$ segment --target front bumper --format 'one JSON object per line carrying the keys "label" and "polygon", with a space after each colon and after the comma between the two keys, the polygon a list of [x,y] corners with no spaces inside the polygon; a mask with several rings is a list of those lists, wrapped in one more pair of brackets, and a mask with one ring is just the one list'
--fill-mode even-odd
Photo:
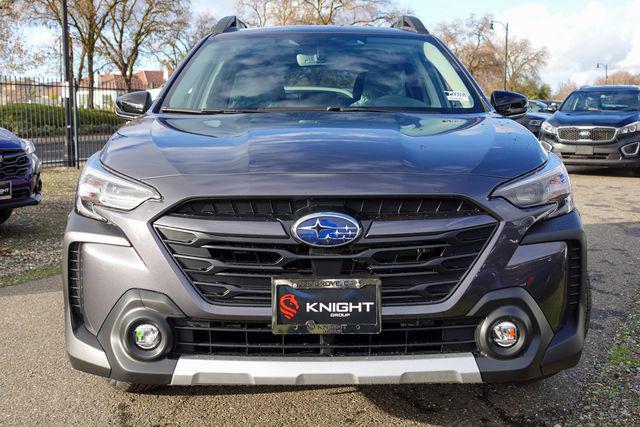
{"label": "front bumper", "polygon": [[35,193],[30,196],[25,198],[15,199],[0,201],[0,210],[5,209],[13,209],[28,206],[33,206],[37,205],[41,202],[42,198],[41,194]]}
{"label": "front bumper", "polygon": [[42,187],[40,176],[41,161],[35,155],[31,155],[31,165],[28,174],[20,177],[14,177],[10,179],[15,196],[11,199],[4,200],[0,200],[0,210],[5,209],[13,209],[21,207],[38,205],[42,199],[41,191]]}
{"label": "front bumper", "polygon": [[[398,382],[494,382],[526,380],[546,376],[577,364],[582,350],[588,307],[585,237],[577,211],[548,220],[536,221],[548,208],[521,210],[502,199],[490,199],[486,197],[502,180],[490,177],[457,175],[420,177],[411,174],[390,176],[337,174],[330,175],[272,174],[268,180],[258,174],[241,177],[221,175],[155,178],[152,183],[163,196],[163,201],[145,203],[131,212],[97,211],[109,222],[99,222],[71,213],[63,244],[63,271],[65,308],[67,315],[67,350],[74,368],[122,381],[147,384],[242,384],[253,383],[304,384]],[[445,325],[460,319],[472,324],[468,340],[475,350],[450,350],[441,344],[406,356],[407,351],[355,357],[324,353],[301,356],[297,353],[257,356],[250,351],[248,331],[245,339],[236,341],[232,359],[217,350],[198,356],[181,342],[178,328],[209,328],[202,323],[239,324],[270,322],[273,313],[268,305],[236,305],[208,302],[183,271],[153,226],[166,220],[182,220],[181,216],[166,216],[167,211],[184,201],[185,193],[196,199],[210,197],[212,187],[218,197],[269,195],[273,188],[289,188],[292,194],[316,194],[324,196],[380,195],[381,188],[404,190],[404,194],[419,197],[438,194],[461,195],[484,207],[485,214],[444,220],[432,217],[415,220],[369,220],[368,231],[359,242],[366,247],[385,233],[395,239],[418,241],[442,235],[437,230],[454,231],[455,236],[470,230],[468,220],[489,217],[495,226],[484,248],[446,298],[429,303],[382,305],[382,323],[405,325],[409,323]],[[278,228],[279,240],[288,241],[285,224],[274,221],[233,221],[187,218],[188,224],[165,224],[232,242],[276,239],[272,233]],[[147,318],[160,327],[164,339],[159,358],[146,357],[131,350],[132,323]],[[500,351],[491,344],[488,332],[492,324],[502,318],[517,319],[525,332],[522,345],[517,352]],[[445,341],[445,331],[442,337],[428,343]]]}
{"label": "front bumper", "polygon": [[621,150],[625,146],[636,143],[637,139],[631,138],[617,139],[610,143],[564,143],[560,142],[554,137],[542,132],[540,139],[553,147],[553,152],[559,156],[566,165],[602,167],[631,168],[629,169],[640,168],[640,153],[633,156],[624,156]]}
{"label": "front bumper", "polygon": [[[230,357],[214,356],[170,355],[157,361],[140,361],[128,354],[122,343],[120,331],[129,313],[144,313],[164,319],[185,317],[235,319],[251,317],[252,310],[233,316],[223,311],[216,314],[200,311],[200,305],[212,309],[189,285],[175,286],[182,281],[180,274],[167,275],[165,269],[172,265],[169,260],[145,263],[122,230],[112,225],[89,220],[72,212],[65,238],[65,268],[69,265],[68,252],[71,245],[83,242],[84,295],[83,321],[73,318],[69,304],[69,281],[68,268],[63,269],[67,323],[66,343],[72,365],[77,369],[103,376],[131,382],[183,385],[210,384],[354,384],[432,382],[499,382],[524,380],[546,376],[575,365],[579,360],[586,331],[588,295],[586,274],[582,274],[578,309],[569,317],[566,312],[567,241],[579,242],[582,253],[580,271],[586,272],[586,248],[578,212],[532,225],[516,246],[514,252],[502,264],[489,250],[460,287],[462,294],[454,295],[442,304],[393,308],[384,312],[387,318],[443,318],[460,315],[485,319],[477,328],[478,352],[389,357],[319,358]],[[517,316],[528,326],[527,346],[515,357],[504,357],[493,352],[483,335],[495,318]],[[491,245],[497,245],[507,231],[502,226]],[[265,320],[260,312],[253,318]]]}

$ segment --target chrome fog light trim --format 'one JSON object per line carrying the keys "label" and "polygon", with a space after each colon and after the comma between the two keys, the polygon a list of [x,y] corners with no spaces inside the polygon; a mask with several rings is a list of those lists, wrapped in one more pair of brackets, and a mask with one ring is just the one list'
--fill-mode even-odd
{"label": "chrome fog light trim", "polygon": [[628,144],[622,147],[621,150],[624,156],[627,157],[634,157],[638,155],[640,151],[640,142],[636,142],[634,143]]}

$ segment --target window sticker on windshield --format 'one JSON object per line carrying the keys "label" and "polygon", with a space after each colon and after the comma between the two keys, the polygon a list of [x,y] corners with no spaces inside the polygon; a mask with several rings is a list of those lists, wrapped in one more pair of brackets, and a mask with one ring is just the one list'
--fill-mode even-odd
{"label": "window sticker on windshield", "polygon": [[465,92],[459,91],[444,91],[447,100],[451,101],[468,102],[469,102],[469,100],[468,96]]}

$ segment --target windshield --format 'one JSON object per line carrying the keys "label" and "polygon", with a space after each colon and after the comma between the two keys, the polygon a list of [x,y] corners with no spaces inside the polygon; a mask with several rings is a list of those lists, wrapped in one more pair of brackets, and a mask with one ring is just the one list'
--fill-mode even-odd
{"label": "windshield", "polygon": [[288,32],[255,36],[244,36],[238,33],[226,34],[212,38],[198,51],[172,87],[162,105],[163,111],[190,112],[260,110],[372,110],[430,111],[446,113],[481,112],[484,108],[471,84],[466,77],[438,46],[424,38],[391,36],[387,37],[329,33],[307,33]]}
{"label": "windshield", "polygon": [[636,111],[640,110],[640,91],[591,91],[573,92],[561,107],[561,111],[570,112],[627,111]]}
{"label": "windshield", "polygon": [[547,112],[548,108],[549,107],[545,104],[541,102],[532,100],[529,100],[529,110],[536,112]]}

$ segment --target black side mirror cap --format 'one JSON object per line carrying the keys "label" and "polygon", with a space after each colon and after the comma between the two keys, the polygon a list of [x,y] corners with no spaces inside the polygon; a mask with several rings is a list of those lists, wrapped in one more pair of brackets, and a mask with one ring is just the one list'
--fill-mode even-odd
{"label": "black side mirror cap", "polygon": [[115,102],[115,111],[118,116],[125,119],[130,120],[134,119],[144,114],[150,107],[152,103],[151,94],[146,91],[136,91],[118,96]]}
{"label": "black side mirror cap", "polygon": [[509,91],[494,91],[491,96],[491,103],[498,114],[513,119],[518,119],[523,117],[527,113],[528,107],[528,99],[523,95]]}

